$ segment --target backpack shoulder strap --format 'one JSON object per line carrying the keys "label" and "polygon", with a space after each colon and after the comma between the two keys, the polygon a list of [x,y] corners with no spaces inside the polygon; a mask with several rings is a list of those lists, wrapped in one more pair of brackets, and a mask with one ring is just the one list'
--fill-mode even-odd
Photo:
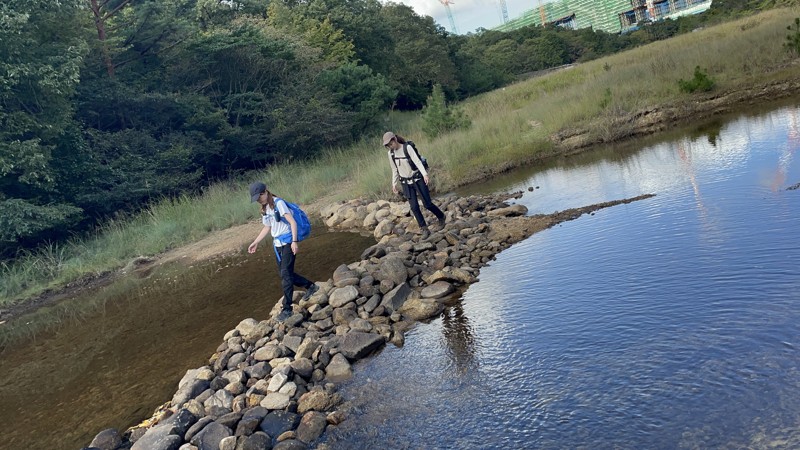
{"label": "backpack shoulder strap", "polygon": [[278,197],[274,197],[275,206],[274,211],[275,217],[276,222],[280,222],[283,219],[278,208],[278,201],[285,201]]}

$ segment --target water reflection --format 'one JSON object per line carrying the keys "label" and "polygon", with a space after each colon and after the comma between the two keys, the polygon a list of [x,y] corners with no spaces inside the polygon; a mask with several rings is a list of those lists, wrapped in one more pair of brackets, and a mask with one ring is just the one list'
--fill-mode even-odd
{"label": "water reflection", "polygon": [[474,370],[478,367],[474,358],[476,350],[476,345],[469,319],[465,314],[462,302],[458,302],[453,305],[446,308],[442,314],[441,318],[442,324],[442,331],[448,356],[454,365],[457,373],[463,374],[470,370]]}
{"label": "water reflection", "polygon": [[480,282],[467,289],[457,310],[409,333],[404,349],[384,351],[379,357],[360,363],[353,381],[341,389],[357,406],[351,419],[327,434],[331,448],[363,448],[379,442],[386,448],[604,448],[625,449],[726,448],[800,448],[800,370],[797,340],[800,335],[800,242],[796,238],[796,225],[800,218],[800,193],[785,190],[786,185],[800,180],[800,165],[794,156],[798,107],[787,107],[758,116],[734,117],[633,151],[626,147],[561,161],[561,165],[493,181],[488,190],[524,190],[521,200],[534,214],[647,193],[658,194],[651,199],[605,210],[537,234],[498,255],[497,260],[481,270]]}

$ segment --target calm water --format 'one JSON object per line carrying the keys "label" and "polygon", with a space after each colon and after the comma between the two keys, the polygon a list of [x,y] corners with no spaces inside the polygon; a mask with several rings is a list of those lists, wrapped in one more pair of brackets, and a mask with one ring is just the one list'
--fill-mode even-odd
{"label": "calm water", "polygon": [[671,141],[636,148],[606,148],[595,157],[571,158],[540,171],[513,174],[482,189],[526,190],[520,202],[537,214],[647,193],[657,193],[655,198],[603,210],[540,233],[506,251],[480,273],[480,281],[469,288],[460,303],[439,318],[410,332],[402,349],[388,346],[380,356],[358,363],[354,378],[341,389],[352,402],[351,418],[327,435],[331,448],[526,448],[551,449],[800,448],[800,242],[796,230],[800,217],[800,190],[785,190],[800,181],[800,108],[786,107],[762,115],[729,119],[675,136]]}
{"label": "calm water", "polygon": [[[54,307],[54,312],[43,310],[32,316],[23,317],[9,326],[24,327],[27,322],[47,320],[48,314],[60,317],[61,327],[9,345],[0,352],[0,450],[73,450],[87,446],[98,432],[111,427],[123,430],[150,416],[156,407],[170,400],[186,370],[204,365],[220,343],[224,334],[245,318],[264,319],[282,293],[273,254],[268,246],[256,254],[212,261],[190,270],[165,270],[145,280],[129,279],[100,291],[95,298],[85,296],[69,300]],[[374,239],[350,233],[321,233],[318,226],[314,235],[303,243],[297,262],[297,271],[314,280],[327,280],[337,265],[357,260],[365,247],[374,244]],[[65,310],[74,311],[88,303],[97,305],[74,318],[67,316]]]}

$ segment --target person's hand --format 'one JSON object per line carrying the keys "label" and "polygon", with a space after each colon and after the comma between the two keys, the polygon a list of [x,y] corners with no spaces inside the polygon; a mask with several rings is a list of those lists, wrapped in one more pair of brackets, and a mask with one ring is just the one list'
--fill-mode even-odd
{"label": "person's hand", "polygon": [[427,186],[429,183],[429,178],[428,176],[424,176],[423,178],[424,180],[424,182]]}
{"label": "person's hand", "polygon": [[392,189],[394,194],[397,194],[398,193],[398,189],[396,185],[392,185]]}
{"label": "person's hand", "polygon": [[291,249],[294,255],[295,254],[296,254],[298,250],[298,246],[297,242],[292,242],[291,245]]}
{"label": "person's hand", "polygon": [[248,253],[252,253],[251,254],[256,252],[258,244],[254,242],[250,244],[248,248]]}

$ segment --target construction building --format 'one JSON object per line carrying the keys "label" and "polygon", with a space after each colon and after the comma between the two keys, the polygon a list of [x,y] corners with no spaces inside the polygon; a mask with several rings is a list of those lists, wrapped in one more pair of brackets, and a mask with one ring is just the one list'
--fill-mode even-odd
{"label": "construction building", "polygon": [[550,26],[560,26],[573,29],[585,28],[589,27],[611,33],[617,33],[630,31],[648,23],[664,19],[699,13],[707,10],[711,5],[711,0],[556,0],[549,3],[540,3],[538,7],[527,11],[518,17],[493,29],[500,31],[509,31],[531,25]]}

